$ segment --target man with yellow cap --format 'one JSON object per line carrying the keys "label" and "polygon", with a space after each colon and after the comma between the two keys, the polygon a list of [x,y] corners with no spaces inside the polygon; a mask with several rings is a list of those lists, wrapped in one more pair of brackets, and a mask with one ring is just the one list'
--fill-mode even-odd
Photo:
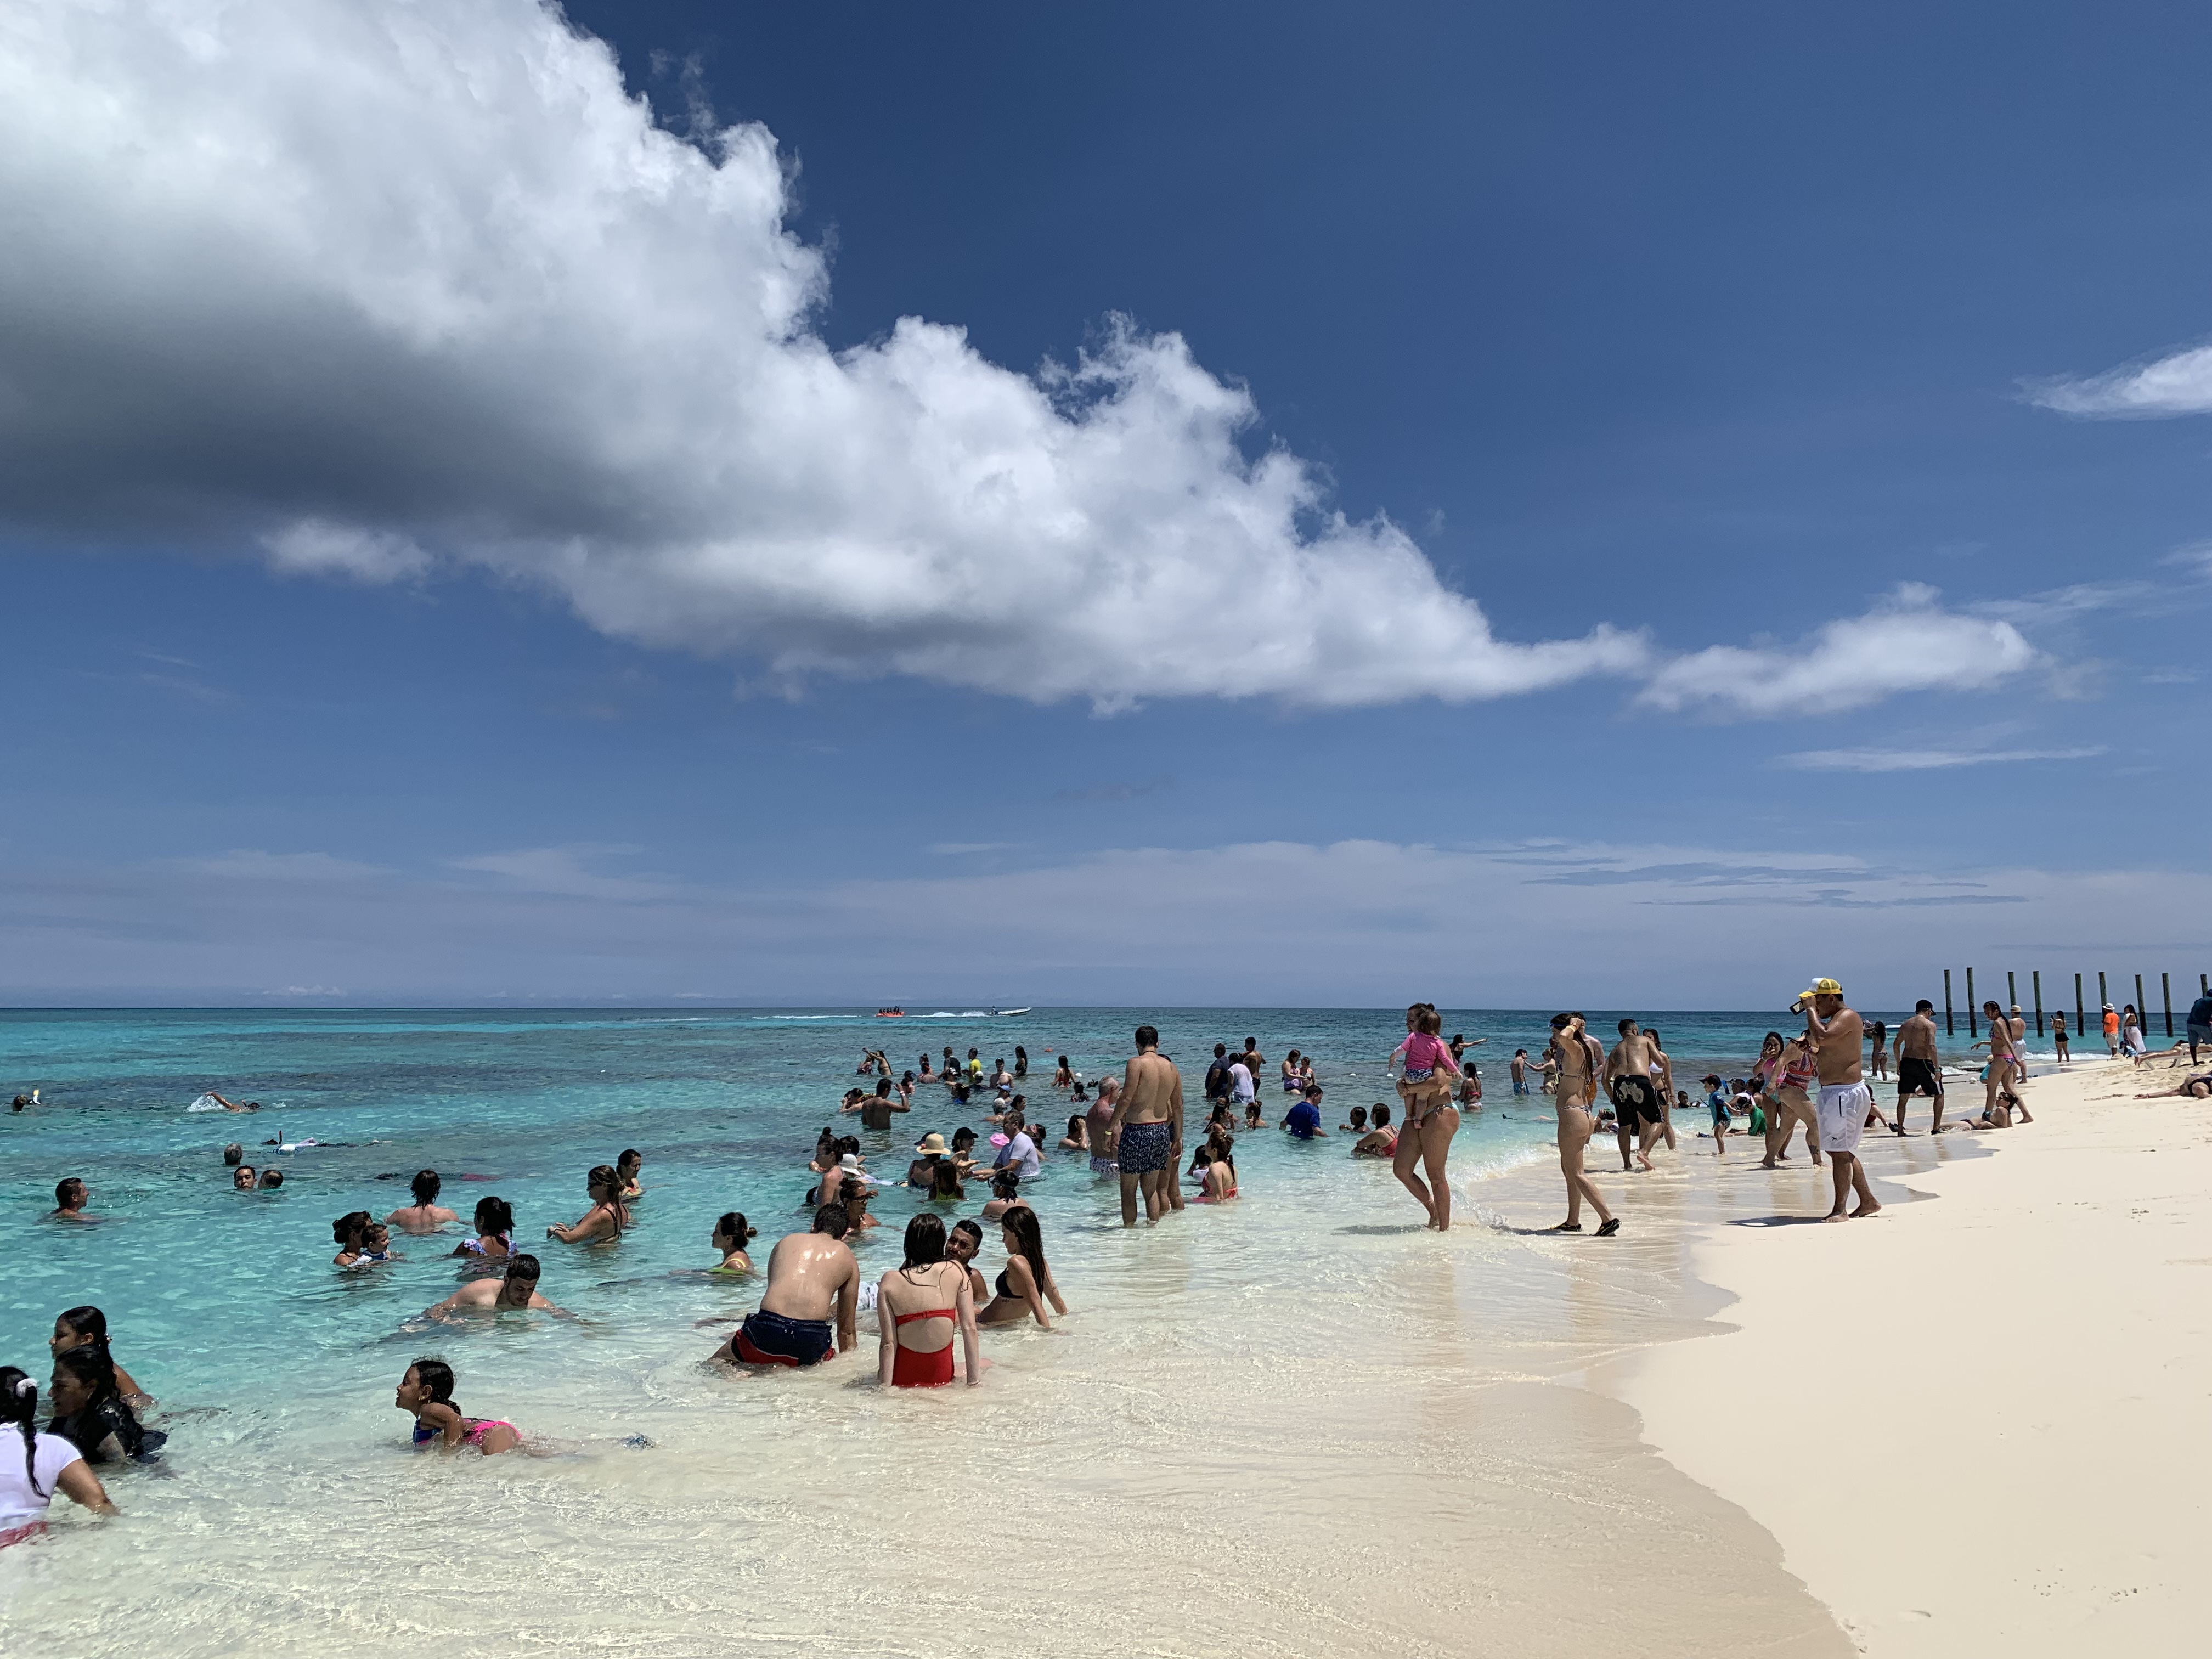
{"label": "man with yellow cap", "polygon": [[[1832,1171],[1833,1205],[1826,1219],[1832,1222],[1871,1216],[1881,1208],[1872,1194],[1857,1150],[1872,1103],[1871,1091],[1863,1079],[1863,1026],[1859,1016],[1845,1006],[1841,985],[1832,978],[1820,978],[1798,1001],[1807,1024],[1807,1043],[1815,1051],[1820,1093],[1817,1111],[1820,1149],[1828,1155]],[[1846,1200],[1855,1191],[1858,1207],[1846,1211]]]}

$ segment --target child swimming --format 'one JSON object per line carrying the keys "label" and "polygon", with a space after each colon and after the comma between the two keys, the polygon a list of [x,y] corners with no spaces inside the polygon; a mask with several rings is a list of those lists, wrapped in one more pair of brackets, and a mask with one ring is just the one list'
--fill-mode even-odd
{"label": "child swimming", "polygon": [[475,1419],[464,1417],[452,1402],[456,1379],[449,1365],[437,1358],[423,1358],[409,1365],[395,1393],[395,1407],[414,1415],[413,1443],[419,1448],[435,1443],[441,1451],[452,1452],[470,1446],[489,1456],[513,1449],[522,1441],[515,1425],[501,1419]]}

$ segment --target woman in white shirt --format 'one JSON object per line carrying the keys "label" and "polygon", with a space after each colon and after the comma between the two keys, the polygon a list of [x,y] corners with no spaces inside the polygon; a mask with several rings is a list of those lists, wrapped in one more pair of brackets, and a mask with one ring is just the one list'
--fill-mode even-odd
{"label": "woman in white shirt", "polygon": [[[17,1367],[0,1367],[0,1548],[37,1536],[46,1530],[45,1516],[57,1489],[80,1504],[103,1515],[116,1512],[101,1485],[74,1444],[62,1437],[35,1431],[38,1392],[35,1383]],[[16,1455],[12,1437],[4,1432],[10,1426],[21,1440],[21,1455]]]}

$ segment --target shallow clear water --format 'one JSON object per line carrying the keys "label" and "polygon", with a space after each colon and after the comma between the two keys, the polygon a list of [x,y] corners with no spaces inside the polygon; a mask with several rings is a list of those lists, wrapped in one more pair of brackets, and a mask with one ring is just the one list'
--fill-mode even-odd
{"label": "shallow clear water", "polygon": [[[70,1525],[38,1549],[0,1552],[0,1629],[80,1652],[303,1652],[445,1632],[487,1654],[581,1648],[674,1654],[836,1638],[866,1651],[1120,1650],[1116,1575],[1153,1573],[1169,1592],[1152,1651],[1444,1650],[1471,1619],[1535,1641],[1657,1642],[1671,1591],[1655,1576],[1636,1624],[1571,1601],[1581,1545],[1652,1524],[1723,1540],[1745,1564],[1723,1612],[1689,1597],[1678,1609],[1714,1650],[1825,1650],[1829,1631],[1746,1522],[1639,1451],[1624,1410],[1547,1382],[1625,1345],[1684,1334],[1711,1310],[1659,1228],[1607,1256],[1519,1231],[1558,1218],[1549,1102],[1510,1096],[1504,1067],[1514,1047],[1540,1048],[1542,1015],[1466,1012],[1489,1098],[1454,1148],[1465,1226],[1446,1241],[1425,1234],[1387,1170],[1266,1130],[1239,1139],[1240,1202],[1125,1234],[1114,1190],[1066,1153],[1032,1194],[1072,1315],[1057,1330],[992,1329],[982,1389],[882,1395],[869,1357],[800,1376],[732,1377],[698,1364],[759,1288],[701,1277],[714,1217],[735,1207],[773,1239],[805,1224],[805,1159],[868,1044],[911,1066],[922,1048],[1030,1052],[1036,1116],[1069,1109],[1044,1084],[1060,1052],[1091,1079],[1117,1066],[1140,1018],[1158,1023],[1194,1097],[1212,1042],[1260,1038],[1271,1115],[1280,1111],[1272,1063],[1292,1045],[1316,1055],[1333,1130],[1349,1105],[1391,1098],[1380,1074],[1402,1024],[1388,1011],[1049,1011],[998,1020],[744,1013],[21,1012],[0,1016],[0,1095],[40,1086],[44,1104],[3,1121],[11,1149],[0,1215],[0,1359],[44,1375],[53,1313],[78,1301],[104,1307],[119,1358],[162,1402],[165,1462],[114,1479],[122,1525]],[[364,1273],[331,1267],[331,1218],[407,1202],[405,1176],[438,1168],[452,1209],[497,1192],[547,1267],[543,1289],[581,1323],[519,1316],[426,1334],[409,1322],[457,1282],[449,1241],[396,1239],[406,1261]],[[565,1455],[488,1462],[412,1457],[391,1386],[420,1352],[453,1362],[465,1412],[512,1419]],[[615,1247],[545,1242],[544,1226],[584,1212],[583,1170],[633,1146],[647,1156],[637,1226]],[[1658,1016],[1680,1080],[1747,1066],[1768,1017]],[[895,1175],[918,1135],[962,1122],[934,1086],[892,1134],[860,1134],[878,1169]],[[892,1267],[915,1195],[890,1191],[859,1253],[870,1276]],[[219,1150],[232,1137],[288,1172],[280,1194],[232,1193]],[[1709,1204],[1718,1189],[1685,1152],[1645,1189],[1657,1205]],[[62,1174],[90,1182],[96,1228],[42,1220]],[[265,1104],[248,1117],[184,1109],[205,1089]],[[99,1620],[84,1624],[87,1574],[103,1582]]]}

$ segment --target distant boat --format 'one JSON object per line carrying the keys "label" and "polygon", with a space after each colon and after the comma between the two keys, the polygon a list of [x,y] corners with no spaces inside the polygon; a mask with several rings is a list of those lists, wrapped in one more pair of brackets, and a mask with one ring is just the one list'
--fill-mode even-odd
{"label": "distant boat", "polygon": [[994,1009],[988,1012],[994,1017],[1013,1017],[1025,1015],[1033,1011],[1028,1006],[1003,1009]]}
{"label": "distant boat", "polygon": [[904,1018],[904,1012],[902,1006],[894,1006],[887,1007],[879,1007],[876,1012],[875,1018]]}

